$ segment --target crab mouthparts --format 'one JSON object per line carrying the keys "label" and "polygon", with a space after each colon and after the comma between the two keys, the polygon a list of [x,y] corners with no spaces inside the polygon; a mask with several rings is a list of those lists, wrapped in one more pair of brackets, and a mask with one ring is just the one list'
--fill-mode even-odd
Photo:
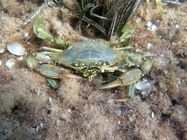
{"label": "crab mouthparts", "polygon": [[89,78],[89,81],[92,81],[92,79],[95,75],[101,71],[100,69],[95,67],[93,68],[88,67],[84,69],[83,70],[83,76],[84,76]]}

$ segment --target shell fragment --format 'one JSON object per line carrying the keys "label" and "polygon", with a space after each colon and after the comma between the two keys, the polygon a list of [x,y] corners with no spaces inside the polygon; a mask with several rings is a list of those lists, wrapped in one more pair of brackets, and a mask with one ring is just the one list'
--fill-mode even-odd
{"label": "shell fragment", "polygon": [[7,48],[9,52],[15,55],[20,56],[24,55],[26,52],[25,48],[18,42],[17,41],[10,44],[7,44]]}

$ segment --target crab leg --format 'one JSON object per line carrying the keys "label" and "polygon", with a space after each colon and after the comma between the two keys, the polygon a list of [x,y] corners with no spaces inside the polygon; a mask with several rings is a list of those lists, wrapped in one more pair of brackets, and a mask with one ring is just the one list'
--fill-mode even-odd
{"label": "crab leg", "polygon": [[56,89],[59,87],[60,80],[58,79],[46,78],[47,83],[53,88]]}
{"label": "crab leg", "polygon": [[41,52],[46,51],[44,52],[49,52],[50,55],[50,52],[54,53],[58,53],[59,51],[59,53],[64,51],[62,50],[53,48],[42,46],[44,47],[42,47],[38,50]]}
{"label": "crab leg", "polygon": [[130,70],[126,72],[120,76],[114,81],[111,83],[105,85],[97,86],[96,89],[103,89],[112,88],[120,86],[127,86],[131,84],[136,82],[137,81],[141,78],[142,73],[140,69],[132,69],[134,70]]}
{"label": "crab leg", "polygon": [[134,82],[132,85],[131,83],[128,87],[127,85],[127,97],[121,98],[115,98],[112,100],[117,101],[125,102],[133,99],[134,98],[134,94],[135,84]]}

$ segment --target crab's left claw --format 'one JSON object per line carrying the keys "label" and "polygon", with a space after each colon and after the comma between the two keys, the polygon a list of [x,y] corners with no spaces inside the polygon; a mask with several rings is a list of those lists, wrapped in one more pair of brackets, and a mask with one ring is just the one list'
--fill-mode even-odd
{"label": "crab's left claw", "polygon": [[54,42],[54,40],[53,36],[48,33],[45,29],[45,28],[44,24],[43,19],[39,18],[37,19],[36,19],[33,26],[33,30],[34,32],[37,36],[39,38],[53,42]]}
{"label": "crab's left claw", "polygon": [[60,40],[55,38],[49,33],[45,30],[45,27],[43,19],[39,18],[37,19],[36,19],[33,26],[33,30],[34,32],[37,36],[37,37],[42,39],[47,40],[55,44],[64,45],[68,46],[69,45],[72,43],[64,40]]}
{"label": "crab's left claw", "polygon": [[105,85],[97,86],[96,89],[102,89],[113,88],[119,86],[127,86],[131,84],[136,82],[137,81],[141,78],[142,73],[140,69],[132,69],[134,70],[130,70],[126,72],[120,76],[114,81],[111,83]]}

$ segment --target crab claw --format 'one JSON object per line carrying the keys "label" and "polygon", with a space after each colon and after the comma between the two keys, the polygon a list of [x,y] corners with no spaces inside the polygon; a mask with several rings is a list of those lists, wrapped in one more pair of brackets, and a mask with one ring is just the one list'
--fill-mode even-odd
{"label": "crab claw", "polygon": [[63,77],[72,78],[83,78],[83,77],[69,73],[69,71],[65,70],[67,69],[57,67],[57,66],[50,64],[43,64],[39,66],[37,70],[40,74],[46,77],[48,77],[54,79],[59,79]]}
{"label": "crab claw", "polygon": [[81,78],[81,79],[84,77],[76,75],[69,73],[71,72],[67,70],[61,67],[61,68],[52,64],[49,63],[53,63],[52,62],[49,56],[46,55],[42,53],[34,53],[36,54],[31,54],[27,56],[26,62],[28,66],[30,69],[38,72],[42,75],[49,78],[54,79],[61,79],[62,77],[75,78]]}
{"label": "crab claw", "polygon": [[36,19],[33,26],[33,30],[37,37],[42,39],[47,40],[55,44],[63,45],[67,45],[67,46],[71,44],[72,43],[64,40],[60,40],[53,37],[50,33],[45,30],[45,27],[44,22],[42,18],[37,18],[39,19]]}
{"label": "crab claw", "polygon": [[126,72],[120,76],[114,81],[111,83],[105,85],[97,86],[96,89],[102,89],[113,88],[119,86],[127,86],[131,84],[136,82],[137,81],[141,78],[142,73],[140,69],[132,69],[134,70],[130,70]]}

